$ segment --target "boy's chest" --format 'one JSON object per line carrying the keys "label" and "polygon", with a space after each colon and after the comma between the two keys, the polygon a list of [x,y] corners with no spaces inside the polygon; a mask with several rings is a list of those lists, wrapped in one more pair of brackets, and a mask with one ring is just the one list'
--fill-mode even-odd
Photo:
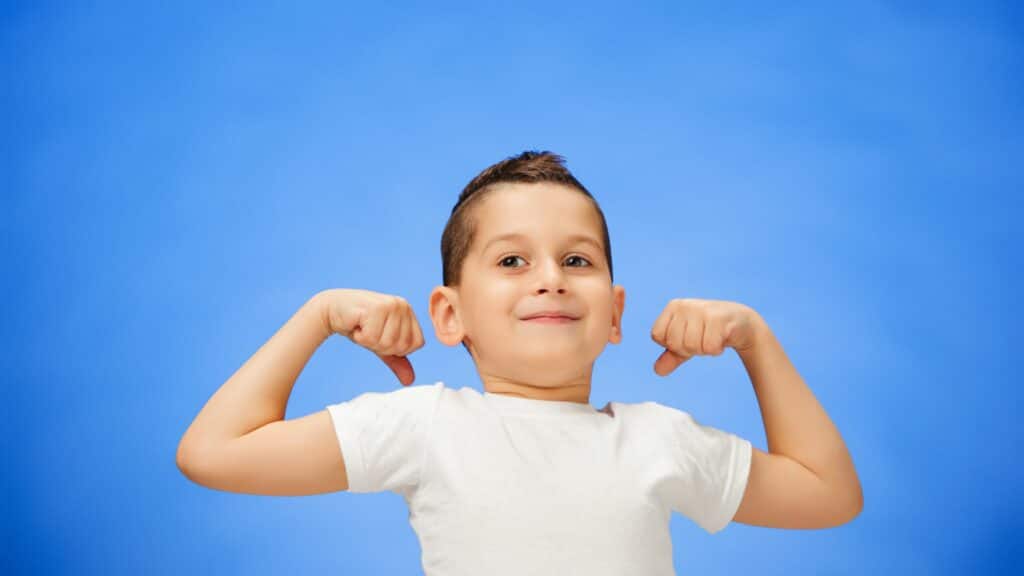
{"label": "boy's chest", "polygon": [[507,418],[483,423],[441,426],[434,430],[433,448],[425,463],[420,496],[429,497],[429,510],[437,512],[438,518],[488,529],[560,536],[582,530],[580,526],[617,534],[618,538],[631,534],[639,536],[668,525],[669,514],[652,495],[650,455],[629,447],[634,445],[617,426],[597,419],[566,422]]}

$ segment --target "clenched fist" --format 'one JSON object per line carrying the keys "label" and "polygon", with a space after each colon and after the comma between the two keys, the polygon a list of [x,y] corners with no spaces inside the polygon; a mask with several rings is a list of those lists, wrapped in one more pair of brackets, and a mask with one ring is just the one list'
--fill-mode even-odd
{"label": "clenched fist", "polygon": [[333,289],[322,292],[325,321],[331,333],[339,333],[355,343],[372,351],[394,372],[404,387],[412,384],[415,378],[413,368],[406,356],[424,345],[424,339],[417,319],[409,303],[401,297],[361,289]]}
{"label": "clenched fist", "polygon": [[694,355],[721,355],[727,346],[742,352],[754,344],[757,313],[751,308],[737,302],[684,298],[671,300],[656,320],[651,333],[652,339],[666,349],[655,362],[654,369],[659,376],[666,376]]}

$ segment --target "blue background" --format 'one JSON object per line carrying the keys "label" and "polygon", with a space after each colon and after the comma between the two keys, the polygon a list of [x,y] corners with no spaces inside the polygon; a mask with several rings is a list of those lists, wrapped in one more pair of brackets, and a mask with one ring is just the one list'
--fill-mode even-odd
{"label": "blue background", "polygon": [[[427,294],[441,279],[439,237],[458,192],[482,168],[525,149],[555,150],[602,204],[610,225],[617,280],[627,291],[623,344],[608,347],[595,368],[592,404],[655,400],[767,447],[757,400],[736,352],[694,359],[664,380],[651,370],[660,350],[648,337],[653,321],[672,297],[738,300],[760,311],[848,443],[863,484],[866,508],[854,522],[832,530],[779,530],[735,524],[713,537],[679,515],[671,523],[679,574],[964,574],[1022,570],[1018,549],[1024,517],[1017,408],[1022,400],[1018,367],[1019,277],[1024,49],[1024,13],[1010,3],[862,3],[858,5],[690,3],[620,5],[480,2],[366,7],[363,3],[144,6],[91,3],[4,4],[0,18],[4,291],[3,572],[60,574],[303,573],[420,573],[419,546],[400,497],[391,493],[277,497],[230,494],[194,485],[175,468],[176,443],[207,398],[315,292],[336,286],[401,294],[413,304],[428,343],[411,357],[420,384],[481,387],[466,352],[437,343],[427,313]],[[336,335],[316,352],[295,386],[286,417],[300,416],[367,391],[395,390],[399,382],[373,354]]]}

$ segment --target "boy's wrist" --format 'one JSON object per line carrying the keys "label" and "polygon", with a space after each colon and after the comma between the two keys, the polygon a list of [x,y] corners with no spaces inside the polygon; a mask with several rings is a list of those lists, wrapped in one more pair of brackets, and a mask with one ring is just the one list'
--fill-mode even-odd
{"label": "boy's wrist", "polygon": [[748,320],[752,327],[751,333],[752,335],[750,344],[747,348],[737,351],[740,357],[745,359],[753,353],[763,347],[763,341],[771,336],[771,331],[766,322],[761,315],[751,308],[749,312]]}
{"label": "boy's wrist", "polygon": [[328,339],[332,333],[328,315],[329,309],[327,305],[328,290],[324,290],[317,293],[311,298],[307,302],[304,306],[309,308],[320,322],[322,340]]}

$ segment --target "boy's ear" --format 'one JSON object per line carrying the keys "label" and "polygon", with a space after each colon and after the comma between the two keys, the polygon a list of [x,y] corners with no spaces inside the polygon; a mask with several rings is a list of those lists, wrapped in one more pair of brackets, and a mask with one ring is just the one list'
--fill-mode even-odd
{"label": "boy's ear", "polygon": [[462,342],[464,335],[464,331],[458,311],[458,293],[452,288],[445,286],[436,286],[431,292],[429,299],[429,312],[436,336],[439,341],[448,346],[455,346]]}
{"label": "boy's ear", "polygon": [[624,289],[620,284],[613,286],[613,303],[612,328],[609,341],[614,344],[620,343],[622,338],[621,320],[624,309],[625,293]]}

